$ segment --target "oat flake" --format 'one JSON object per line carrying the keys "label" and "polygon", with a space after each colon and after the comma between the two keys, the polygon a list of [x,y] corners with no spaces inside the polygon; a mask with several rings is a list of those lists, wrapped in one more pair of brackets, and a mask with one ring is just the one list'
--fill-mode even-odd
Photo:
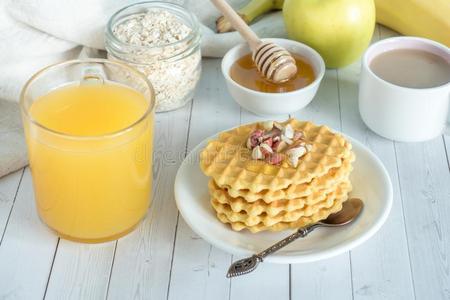
{"label": "oat flake", "polygon": [[129,47],[127,53],[118,55],[111,53],[113,57],[124,60],[147,76],[155,89],[156,97],[156,112],[172,110],[184,105],[192,98],[194,90],[200,76],[200,64],[201,56],[199,48],[189,55],[182,55],[192,49],[192,39],[183,40],[193,31],[175,15],[163,9],[152,9],[147,12],[131,15],[113,27],[113,33],[118,40],[137,47]]}

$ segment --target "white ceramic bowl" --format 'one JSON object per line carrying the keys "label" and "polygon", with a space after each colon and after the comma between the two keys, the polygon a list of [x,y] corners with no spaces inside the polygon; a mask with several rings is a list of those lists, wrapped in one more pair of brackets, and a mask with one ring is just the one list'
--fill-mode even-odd
{"label": "white ceramic bowl", "polygon": [[291,92],[281,93],[269,93],[259,92],[242,86],[235,82],[230,76],[230,69],[233,63],[244,55],[251,52],[246,43],[235,46],[227,52],[222,61],[222,72],[226,80],[228,89],[234,100],[244,108],[258,115],[269,116],[287,114],[300,110],[310,103],[317,91],[325,72],[325,64],[321,56],[315,50],[308,46],[292,40],[272,38],[274,39],[264,39],[264,41],[269,41],[277,44],[285,48],[290,52],[302,56],[312,65],[316,79],[306,87]]}

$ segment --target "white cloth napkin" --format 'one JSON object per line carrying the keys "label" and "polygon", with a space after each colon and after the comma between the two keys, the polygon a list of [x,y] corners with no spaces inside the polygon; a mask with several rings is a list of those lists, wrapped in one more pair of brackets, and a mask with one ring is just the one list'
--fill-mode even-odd
{"label": "white cloth napkin", "polygon": [[[79,57],[81,51],[85,55],[90,51],[82,51],[82,46],[97,49],[104,49],[104,28],[109,17],[116,11],[126,5],[140,1],[120,0],[0,0],[0,138],[0,177],[20,168],[27,164],[26,149],[22,132],[18,106],[17,104],[21,88],[31,75],[41,68],[52,63]],[[175,2],[181,4],[191,11],[195,13],[202,24],[202,56],[221,57],[229,48],[243,41],[236,32],[232,33],[216,34],[214,29],[216,19],[220,14],[208,0],[180,0]],[[285,33],[283,22],[279,12],[270,14],[256,22],[252,27],[260,37],[283,37]],[[228,0],[236,8],[243,6],[249,0]]]}

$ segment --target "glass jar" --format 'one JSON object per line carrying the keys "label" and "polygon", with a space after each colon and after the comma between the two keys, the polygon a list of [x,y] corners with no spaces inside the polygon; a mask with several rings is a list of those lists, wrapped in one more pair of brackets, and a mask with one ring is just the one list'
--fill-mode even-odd
{"label": "glass jar", "polygon": [[[180,5],[166,2],[151,1],[129,5],[116,12],[109,20],[106,30],[106,38],[105,45],[109,59],[118,60],[134,67],[147,76],[154,88],[156,96],[156,112],[161,112],[173,110],[182,107],[193,98],[195,88],[199,80],[201,71],[200,28],[197,18]],[[188,27],[190,31],[186,36],[175,42],[155,44],[153,39],[151,46],[137,45],[117,35],[116,27],[140,16],[144,17],[146,13],[153,11],[164,11],[173,15],[180,22]],[[125,30],[133,30],[131,25]],[[166,24],[167,28],[172,24]]]}

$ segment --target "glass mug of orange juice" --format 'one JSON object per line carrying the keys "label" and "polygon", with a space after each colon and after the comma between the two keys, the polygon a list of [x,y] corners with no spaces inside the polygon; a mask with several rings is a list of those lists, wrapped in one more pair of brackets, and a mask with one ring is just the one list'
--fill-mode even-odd
{"label": "glass mug of orange juice", "polygon": [[146,214],[151,201],[152,169],[152,147],[154,119],[154,94],[153,89],[147,78],[137,71],[121,63],[106,60],[96,59],[81,61],[69,61],[47,67],[36,74],[26,83],[21,96],[21,108],[38,213],[42,221],[60,236],[75,241],[92,243],[113,240],[130,232]]}

